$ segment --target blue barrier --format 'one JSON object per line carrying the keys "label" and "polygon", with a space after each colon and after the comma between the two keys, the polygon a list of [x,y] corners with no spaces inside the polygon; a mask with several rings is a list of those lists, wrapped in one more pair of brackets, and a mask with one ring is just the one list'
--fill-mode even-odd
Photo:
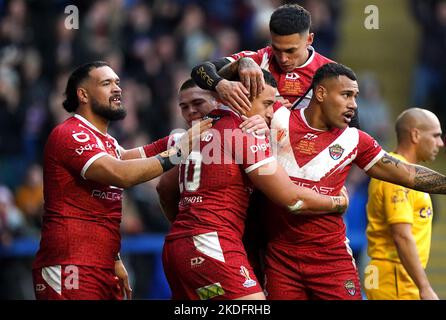
{"label": "blue barrier", "polygon": [[[135,236],[127,236],[122,239],[121,250],[122,256],[134,254],[149,254],[154,256],[152,279],[148,299],[170,299],[171,293],[167,281],[164,274],[161,257],[165,234],[157,233],[155,234],[143,234]],[[0,258],[17,257],[25,257],[34,256],[37,252],[39,245],[39,239],[32,237],[25,237],[14,240],[10,245],[6,246],[0,245]]]}
{"label": "blue barrier", "polygon": [[[122,255],[131,254],[139,254],[143,253],[160,255],[162,251],[165,235],[160,233],[154,234],[143,234],[135,236],[127,236],[122,239],[121,252]],[[34,256],[38,249],[39,243],[39,239],[32,237],[24,237],[22,238],[18,238],[9,245],[5,247],[0,245],[0,257],[15,257]]]}

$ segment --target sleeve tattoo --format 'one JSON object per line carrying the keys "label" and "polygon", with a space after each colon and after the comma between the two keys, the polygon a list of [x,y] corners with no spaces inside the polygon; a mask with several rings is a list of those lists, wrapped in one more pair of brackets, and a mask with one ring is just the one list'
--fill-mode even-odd
{"label": "sleeve tattoo", "polygon": [[409,175],[413,175],[413,186],[410,186],[410,188],[420,191],[435,194],[446,194],[446,176],[427,168],[423,166],[405,163],[387,154],[385,154],[380,161],[384,164],[388,165],[392,165],[398,168],[403,165]]}

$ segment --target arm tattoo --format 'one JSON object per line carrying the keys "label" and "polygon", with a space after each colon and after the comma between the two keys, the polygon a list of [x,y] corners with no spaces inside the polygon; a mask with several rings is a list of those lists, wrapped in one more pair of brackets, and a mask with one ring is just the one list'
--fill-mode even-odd
{"label": "arm tattoo", "polygon": [[240,68],[246,68],[259,67],[255,61],[250,58],[242,58],[239,60],[239,64]]}
{"label": "arm tattoo", "polygon": [[397,168],[401,161],[396,158],[395,158],[391,156],[386,153],[381,159],[381,162],[384,164],[390,164],[395,166]]}
{"label": "arm tattoo", "polygon": [[218,75],[222,77],[223,78],[228,79],[228,80],[236,78],[238,75],[238,67],[241,59],[234,62],[228,64],[223,67],[218,71]]}
{"label": "arm tattoo", "polygon": [[414,165],[415,169],[414,185],[414,189],[422,191],[429,193],[438,194],[446,194],[446,177],[439,173],[422,166]]}
{"label": "arm tattoo", "polygon": [[335,212],[341,213],[345,210],[345,206],[342,205],[342,197],[338,196],[331,196],[331,198]]}

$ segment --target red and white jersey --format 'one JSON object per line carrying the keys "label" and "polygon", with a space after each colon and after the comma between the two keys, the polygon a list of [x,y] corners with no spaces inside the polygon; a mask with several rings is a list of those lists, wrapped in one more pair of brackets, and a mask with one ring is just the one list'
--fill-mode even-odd
{"label": "red and white jersey", "polygon": [[108,154],[119,159],[121,147],[112,136],[102,134],[99,130],[80,115],[74,115],[55,128],[49,136],[44,153],[44,184],[45,212],[43,218],[42,233],[40,247],[33,267],[37,268],[54,265],[65,265],[70,264],[92,266],[107,268],[114,268],[114,259],[120,248],[120,227],[123,189],[114,186],[104,185],[84,179],[85,173],[94,161]]}
{"label": "red and white jersey", "polygon": [[[380,145],[366,133],[355,128],[333,129],[326,131],[319,130],[309,126],[304,115],[305,108],[292,112],[282,106],[275,113],[271,125],[273,150],[278,160],[295,184],[309,188],[321,194],[330,195],[338,195],[345,181],[353,163],[367,171],[385,154]],[[267,225],[270,241],[289,243],[305,246],[334,244],[345,241],[345,228],[342,215],[338,214],[311,215],[293,215],[270,202],[266,214],[268,221]]]}
{"label": "red and white jersey", "polygon": [[274,160],[271,154],[269,142],[266,137],[243,133],[239,128],[242,118],[228,108],[222,107],[209,114],[214,118],[219,117],[211,129],[202,138],[200,142],[200,150],[193,150],[185,162],[180,165],[180,173],[179,178],[181,197],[179,205],[179,212],[166,239],[172,239],[217,231],[219,235],[226,233],[232,240],[236,237],[241,240],[244,229],[247,209],[250,195],[254,187],[246,174]]}
{"label": "red and white jersey", "polygon": [[[269,71],[273,76],[277,82],[278,86],[278,90],[281,96],[293,103],[299,98],[306,94],[307,90],[310,88],[314,74],[318,68],[327,63],[333,62],[333,61],[319,54],[310,45],[310,56],[304,64],[295,68],[292,72],[284,73],[276,62],[271,45],[254,52],[255,51],[243,51],[226,58],[232,62],[243,57],[247,57],[251,58],[262,68]],[[307,106],[312,94],[311,90],[299,105],[300,106]]]}

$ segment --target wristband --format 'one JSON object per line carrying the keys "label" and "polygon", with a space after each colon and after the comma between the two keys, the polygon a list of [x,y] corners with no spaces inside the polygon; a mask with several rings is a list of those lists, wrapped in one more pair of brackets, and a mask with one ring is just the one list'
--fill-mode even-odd
{"label": "wristband", "polygon": [[121,260],[121,257],[119,252],[115,257],[115,261],[117,261]]}
{"label": "wristband", "polygon": [[215,65],[209,62],[206,62],[194,68],[191,74],[192,78],[199,87],[206,90],[211,90],[215,91],[216,86],[223,78],[218,75]]}
{"label": "wristband", "polygon": [[182,153],[180,148],[174,147],[168,150],[156,155],[155,157],[160,163],[163,169],[163,173],[169,170],[175,166],[180,163]]}

